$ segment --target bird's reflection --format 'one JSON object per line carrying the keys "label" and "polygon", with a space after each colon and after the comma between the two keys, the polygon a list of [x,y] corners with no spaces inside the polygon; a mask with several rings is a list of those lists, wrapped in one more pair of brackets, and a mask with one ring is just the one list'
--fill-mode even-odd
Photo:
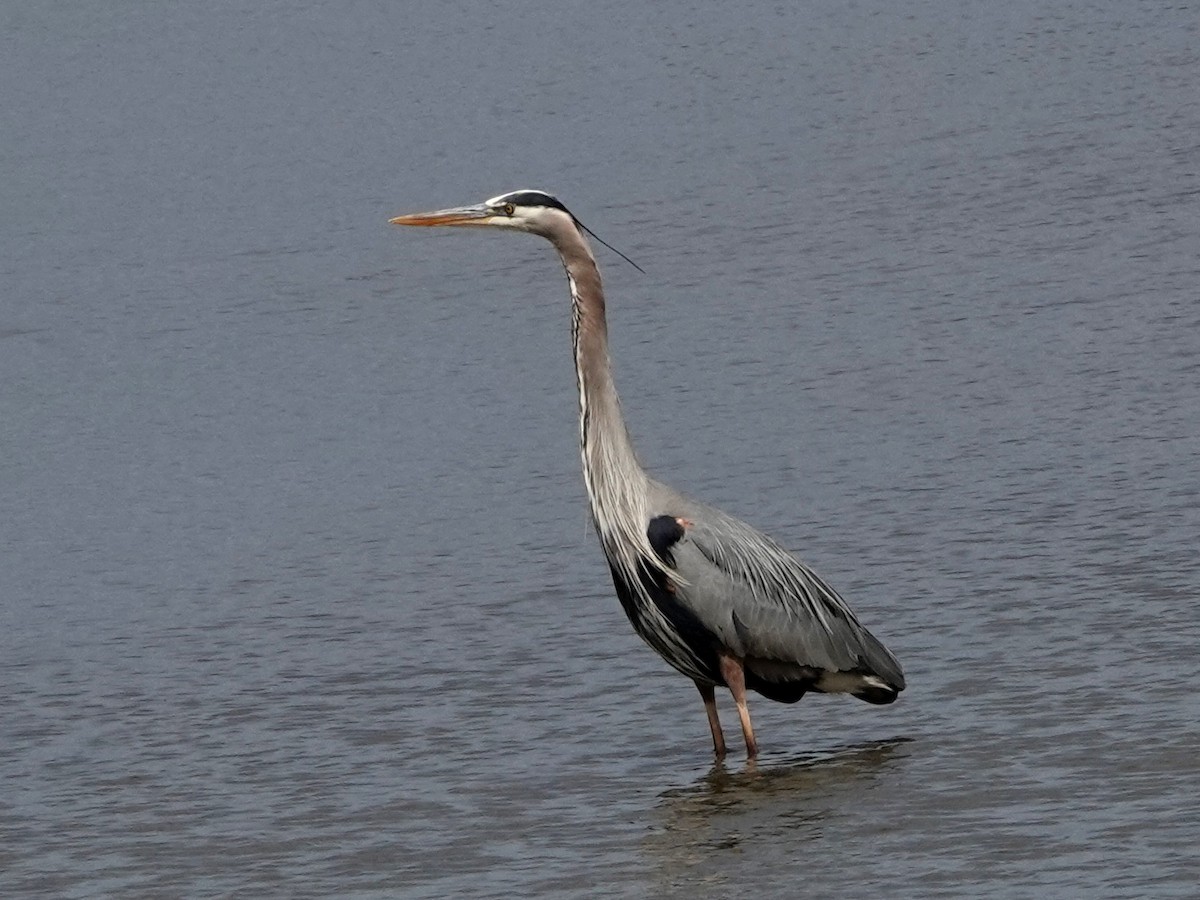
{"label": "bird's reflection", "polygon": [[911,738],[897,737],[891,739],[867,742],[800,754],[766,763],[748,759],[741,770],[729,768],[724,761],[717,761],[708,773],[691,786],[664,792],[663,799],[688,797],[702,801],[706,797],[717,808],[729,802],[741,802],[754,797],[779,792],[791,795],[813,787],[851,781],[876,774],[903,747],[910,742]]}
{"label": "bird's reflection", "polygon": [[792,845],[820,837],[824,821],[842,809],[858,805],[873,783],[910,754],[911,738],[897,737],[801,754],[783,759],[747,763],[740,770],[719,762],[693,784],[662,793],[658,809],[658,827],[647,837],[645,848],[661,878],[669,885],[713,886],[724,881],[730,853],[741,857],[749,845],[767,841],[776,847],[783,840]]}

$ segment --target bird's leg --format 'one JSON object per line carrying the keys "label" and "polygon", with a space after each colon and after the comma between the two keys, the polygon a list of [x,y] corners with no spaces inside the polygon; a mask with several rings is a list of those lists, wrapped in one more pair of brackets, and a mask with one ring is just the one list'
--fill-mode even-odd
{"label": "bird's leg", "polygon": [[746,700],[744,668],[741,660],[731,655],[721,654],[719,659],[721,672],[737,706],[742,729],[746,744],[748,758],[752,759],[756,757],[758,752]]}
{"label": "bird's leg", "polygon": [[723,759],[726,754],[726,747],[716,708],[715,689],[713,685],[696,681],[696,685],[702,697],[711,731],[714,745],[714,752],[717,759]]}

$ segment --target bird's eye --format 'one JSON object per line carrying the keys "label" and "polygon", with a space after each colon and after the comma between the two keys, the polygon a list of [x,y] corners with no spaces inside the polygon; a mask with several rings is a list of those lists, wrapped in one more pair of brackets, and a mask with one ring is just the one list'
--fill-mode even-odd
{"label": "bird's eye", "polygon": [[515,206],[511,203],[506,203],[503,207],[503,211],[506,215],[510,217],[514,214],[515,210]]}

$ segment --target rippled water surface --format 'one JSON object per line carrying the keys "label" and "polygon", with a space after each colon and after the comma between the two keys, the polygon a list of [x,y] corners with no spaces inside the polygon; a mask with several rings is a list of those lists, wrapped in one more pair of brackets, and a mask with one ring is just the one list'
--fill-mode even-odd
{"label": "rippled water surface", "polygon": [[[927,3],[773,7],[503,3],[470,13],[442,3],[347,5],[3,4],[0,259],[0,895],[9,896],[658,896],[1194,897],[1200,874],[1197,507],[1200,500],[1199,19],[1183,4]],[[548,188],[648,271],[644,277],[602,249],[617,377],[633,433],[652,472],[767,529],[833,582],[906,665],[910,688],[891,708],[816,696],[792,708],[751,700],[763,757],[714,765],[696,690],[638,642],[620,611],[588,523],[578,465],[566,287],[551,249],[528,237],[389,230],[392,214],[479,200],[516,186]],[[731,744],[737,719],[721,697]]]}

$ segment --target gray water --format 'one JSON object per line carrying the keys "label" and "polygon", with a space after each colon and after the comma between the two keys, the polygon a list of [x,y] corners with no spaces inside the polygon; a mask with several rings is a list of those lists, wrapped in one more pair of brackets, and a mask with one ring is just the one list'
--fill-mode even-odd
{"label": "gray water", "polygon": [[[1200,445],[1200,16],[1184,3],[695,4],[387,4],[4,4],[0,19],[0,275],[0,895],[71,897],[823,896],[1194,897],[1200,872],[1199,569]],[[603,249],[617,379],[639,451],[654,474],[769,531],[830,580],[903,661],[911,686],[891,708],[816,696],[792,708],[751,700],[763,757],[714,765],[696,690],[638,642],[621,613],[589,525],[579,474],[566,286],[550,248],[529,237],[390,230],[391,215],[474,201],[520,186],[549,189],[648,272],[643,276]],[[736,716],[722,697],[727,734],[737,749]]]}

